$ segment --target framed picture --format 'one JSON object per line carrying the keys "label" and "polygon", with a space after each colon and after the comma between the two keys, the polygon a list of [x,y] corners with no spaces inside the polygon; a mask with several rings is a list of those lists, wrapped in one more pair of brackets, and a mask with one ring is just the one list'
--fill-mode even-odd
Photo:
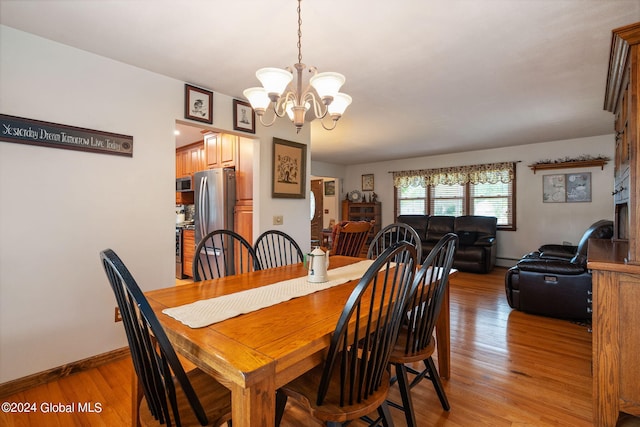
{"label": "framed picture", "polygon": [[213,92],[209,91],[187,84],[185,84],[185,118],[210,124],[213,123],[212,115],[213,103]]}
{"label": "framed picture", "polygon": [[234,130],[244,131],[250,133],[255,133],[255,112],[251,107],[249,103],[242,101],[234,99],[233,102],[233,110]]}
{"label": "framed picture", "polygon": [[331,180],[333,181],[324,181],[324,195],[327,196],[335,196],[335,181]]}
{"label": "framed picture", "polygon": [[557,174],[553,175],[543,175],[543,203],[560,203],[565,202],[566,198],[566,183],[564,174]]}
{"label": "framed picture", "polygon": [[305,198],[306,166],[306,145],[284,140],[277,138],[273,138],[273,161],[272,198]]}
{"label": "framed picture", "polygon": [[591,202],[591,172],[586,173],[576,173],[566,174],[566,202]]}
{"label": "framed picture", "polygon": [[374,189],[374,174],[363,174],[362,177],[362,191],[373,191]]}

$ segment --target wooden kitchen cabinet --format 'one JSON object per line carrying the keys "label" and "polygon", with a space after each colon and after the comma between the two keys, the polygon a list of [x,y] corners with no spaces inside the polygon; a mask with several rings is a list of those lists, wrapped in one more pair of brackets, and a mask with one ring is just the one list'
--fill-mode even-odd
{"label": "wooden kitchen cabinet", "polygon": [[249,242],[253,243],[253,144],[253,140],[244,138],[239,138],[237,146],[236,167],[236,202],[234,220],[234,228],[236,232],[242,236]]}
{"label": "wooden kitchen cabinet", "polygon": [[183,274],[189,277],[193,277],[192,276],[193,261],[195,253],[195,230],[189,229],[185,229],[183,232]]}
{"label": "wooden kitchen cabinet", "polygon": [[219,133],[210,133],[205,135],[204,141],[205,159],[207,168],[232,167],[236,166],[236,156],[238,141],[238,137],[234,135]]}
{"label": "wooden kitchen cabinet", "polygon": [[176,178],[191,176],[196,172],[206,169],[205,164],[204,142],[201,141],[176,149]]}
{"label": "wooden kitchen cabinet", "polygon": [[[201,141],[176,149],[176,178],[181,178],[189,176],[193,177],[194,173],[206,169],[205,166],[204,141]],[[193,192],[176,192],[175,204],[192,204],[194,195]]]}

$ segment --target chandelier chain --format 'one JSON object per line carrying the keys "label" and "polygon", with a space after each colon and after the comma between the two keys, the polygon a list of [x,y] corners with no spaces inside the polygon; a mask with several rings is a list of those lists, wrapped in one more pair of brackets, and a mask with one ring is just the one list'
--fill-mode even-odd
{"label": "chandelier chain", "polygon": [[301,39],[302,35],[301,28],[302,23],[301,14],[301,0],[298,0],[297,15],[298,13],[298,41],[297,45],[298,49],[298,63],[302,63],[301,44]]}

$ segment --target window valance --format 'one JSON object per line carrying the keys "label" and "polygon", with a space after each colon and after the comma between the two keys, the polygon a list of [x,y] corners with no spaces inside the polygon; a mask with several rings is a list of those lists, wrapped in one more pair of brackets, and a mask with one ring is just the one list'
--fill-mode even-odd
{"label": "window valance", "polygon": [[392,172],[393,176],[394,186],[403,188],[420,186],[423,187],[439,185],[440,184],[451,185],[471,183],[473,184],[488,183],[494,184],[499,182],[506,183],[513,181],[515,173],[515,162],[496,163],[464,166],[430,169],[399,171]]}

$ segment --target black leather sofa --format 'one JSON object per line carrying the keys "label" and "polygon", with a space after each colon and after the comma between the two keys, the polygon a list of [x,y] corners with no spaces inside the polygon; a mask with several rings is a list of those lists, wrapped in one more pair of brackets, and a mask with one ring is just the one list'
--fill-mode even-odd
{"label": "black leather sofa", "polygon": [[591,273],[587,268],[587,251],[589,238],[606,239],[613,237],[613,221],[601,220],[593,224],[586,230],[577,246],[553,244],[543,245],[537,250],[526,255],[514,266],[509,269],[505,276],[505,290],[508,303],[512,308],[526,312],[551,317],[581,320],[591,318],[591,298],[592,280]]}
{"label": "black leather sofa", "polygon": [[484,216],[457,216],[401,215],[396,220],[412,226],[420,236],[422,247],[422,256],[424,260],[429,252],[445,234],[452,232],[458,235],[458,244],[454,258],[453,268],[463,271],[478,273],[488,273],[495,267],[497,246],[496,236],[497,218]]}

